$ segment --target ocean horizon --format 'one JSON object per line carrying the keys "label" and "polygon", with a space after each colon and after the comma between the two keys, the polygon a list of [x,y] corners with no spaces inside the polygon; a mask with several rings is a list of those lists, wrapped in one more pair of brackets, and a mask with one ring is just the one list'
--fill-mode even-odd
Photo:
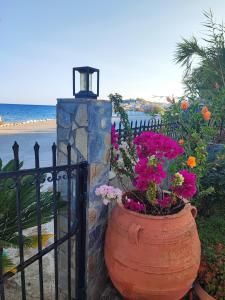
{"label": "ocean horizon", "polygon": [[3,119],[4,122],[8,123],[24,122],[33,120],[54,119],[56,118],[56,106],[52,105],[46,105],[24,104],[8,104],[0,103],[0,115]]}
{"label": "ocean horizon", "polygon": [[[46,105],[24,104],[8,104],[0,103],[0,115],[5,123],[9,123],[26,122],[34,120],[47,120],[56,119],[56,106],[54,105]],[[134,121],[138,121],[153,118],[143,112],[135,111],[128,111],[129,117],[129,119]],[[114,113],[112,117],[112,122],[118,122],[118,118]]]}

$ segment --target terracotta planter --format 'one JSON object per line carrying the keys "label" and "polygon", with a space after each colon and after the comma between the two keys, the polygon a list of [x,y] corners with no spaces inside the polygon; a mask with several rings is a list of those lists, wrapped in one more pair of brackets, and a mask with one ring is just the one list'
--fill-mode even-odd
{"label": "terracotta planter", "polygon": [[198,296],[200,299],[201,300],[216,300],[216,299],[208,294],[199,284],[200,283],[196,283],[195,286],[195,291]]}
{"label": "terracotta planter", "polygon": [[197,212],[195,207],[188,204],[178,213],[168,216],[152,216],[139,214],[126,209],[121,205],[117,205],[114,209],[107,228],[105,246],[105,259],[109,274],[113,283],[125,299],[142,300],[177,300],[182,298],[191,287],[196,277],[200,262],[200,243],[194,218]]}

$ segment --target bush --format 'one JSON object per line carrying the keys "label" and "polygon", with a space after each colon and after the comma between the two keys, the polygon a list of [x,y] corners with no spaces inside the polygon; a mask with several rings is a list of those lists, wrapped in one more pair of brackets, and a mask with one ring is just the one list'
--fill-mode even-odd
{"label": "bush", "polygon": [[199,211],[201,215],[210,215],[214,213],[214,211],[218,205],[225,205],[225,150],[220,154],[216,156],[216,157],[212,162],[208,162],[206,171],[205,176],[201,178],[201,182],[202,192],[199,196],[200,201],[198,201],[198,205]]}

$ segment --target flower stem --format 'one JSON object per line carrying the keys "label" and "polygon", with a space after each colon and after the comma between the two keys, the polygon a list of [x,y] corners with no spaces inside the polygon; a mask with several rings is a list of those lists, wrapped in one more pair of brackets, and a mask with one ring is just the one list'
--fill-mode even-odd
{"label": "flower stem", "polygon": [[146,193],[148,201],[152,204],[155,204],[156,203],[157,187],[155,183],[151,182]]}

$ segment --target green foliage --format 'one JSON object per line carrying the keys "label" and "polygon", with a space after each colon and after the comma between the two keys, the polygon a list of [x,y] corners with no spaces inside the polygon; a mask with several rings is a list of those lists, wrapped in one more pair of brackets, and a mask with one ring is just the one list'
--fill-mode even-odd
{"label": "green foliage", "polygon": [[[115,171],[121,182],[123,174],[131,180],[135,179],[134,178],[134,174],[133,167],[135,163],[136,159],[135,154],[135,148],[133,142],[133,136],[128,117],[127,113],[122,106],[122,96],[116,93],[117,94],[109,94],[109,98],[113,105],[114,110],[117,115],[120,119],[122,126],[124,130],[124,134],[126,137],[126,141],[122,140],[118,141],[119,145],[119,148],[117,152],[112,146],[111,151],[111,163],[112,167]],[[122,158],[118,160],[118,154]]]}
{"label": "green foliage", "polygon": [[201,216],[195,220],[197,220],[197,222],[199,235],[202,245],[202,249],[204,257],[205,255],[209,260],[213,259],[214,251],[213,247],[217,244],[222,243],[225,247],[225,213],[223,210],[219,212],[218,211],[210,216],[206,217],[207,216]]}
{"label": "green foliage", "polygon": [[3,268],[5,272],[6,272],[15,270],[15,266],[12,260],[8,255],[9,254],[5,251],[4,250],[2,254]]}
{"label": "green foliage", "polygon": [[201,284],[209,294],[217,299],[225,299],[225,204],[225,152],[217,156],[215,160],[208,162],[207,169],[205,176],[200,180],[203,188],[201,198],[202,201],[198,201],[199,207],[198,209],[200,216],[196,219],[200,238],[202,246],[202,257],[201,266],[199,272],[199,279]]}
{"label": "green foliage", "polygon": [[217,24],[214,19],[212,11],[204,12],[206,20],[203,25],[206,30],[206,33],[202,39],[201,42],[195,37],[188,39],[183,38],[181,42],[177,44],[177,48],[175,54],[175,62],[185,68],[184,72],[183,81],[187,94],[192,96],[199,97],[205,100],[216,121],[220,121],[224,119],[225,109],[225,100],[224,96],[225,90],[225,28],[223,24]]}
{"label": "green foliage", "polygon": [[201,184],[200,180],[204,175],[206,170],[207,162],[207,144],[212,140],[214,132],[214,128],[208,124],[208,122],[204,120],[201,112],[202,106],[201,102],[190,98],[188,100],[189,106],[187,110],[182,110],[181,106],[182,98],[176,103],[171,104],[164,114],[163,119],[166,123],[177,122],[176,133],[177,139],[183,139],[186,159],[180,157],[171,164],[170,168],[171,172],[175,170],[179,165],[179,168],[188,168],[186,163],[189,156],[192,156],[196,158],[196,167],[190,170],[197,175],[198,183],[198,191],[201,192]]}
{"label": "green foliage", "polygon": [[214,138],[216,130],[212,122],[210,124],[204,120],[201,111],[203,105],[199,100],[195,100],[191,98],[188,98],[188,104],[189,106],[187,110],[182,110],[181,105],[182,99],[176,103],[174,101],[163,116],[164,121],[170,123],[176,119],[177,124],[176,133],[177,137],[184,140],[184,146],[186,159],[178,158],[170,165],[170,169],[171,173],[174,173],[177,167],[182,168],[187,168],[186,162],[189,156],[194,156],[196,159],[196,167],[190,170],[197,175],[197,180],[198,192],[193,200],[193,204],[198,207],[200,214],[207,215],[213,212],[213,208],[218,201],[224,201],[225,197],[225,155],[222,155],[212,162],[209,162],[208,157],[208,151],[207,146]]}
{"label": "green foliage", "polygon": [[[19,244],[18,223],[16,199],[16,192],[14,180],[10,178],[5,179],[1,179],[0,186],[0,248],[17,248]],[[33,176],[25,176],[21,178],[20,185],[21,222],[23,230],[33,227],[37,225],[37,216],[36,211],[37,207],[36,200],[36,189]],[[40,200],[41,222],[43,224],[48,222],[53,218],[52,209],[52,192],[47,191],[40,193]],[[23,235],[24,247],[32,247],[37,245],[37,236],[31,236]],[[14,161],[12,160],[7,163],[3,168],[2,163],[0,159],[0,171],[14,171]],[[42,238],[45,239],[49,237],[49,235],[43,234]],[[3,267],[7,269],[8,263]],[[20,163],[20,168],[22,167],[22,163]],[[6,258],[3,262],[7,262]],[[8,257],[8,262],[11,260]]]}
{"label": "green foliage", "polygon": [[145,109],[145,113],[149,114],[151,116],[159,115],[163,115],[165,111],[165,110],[161,105],[157,104],[152,104],[152,105]]}
{"label": "green foliage", "polygon": [[217,205],[220,204],[224,205],[225,201],[225,150],[217,156],[216,159],[211,162],[208,162],[205,174],[205,176],[201,178],[202,194],[198,195],[200,199],[201,197],[201,201],[199,201],[199,209],[201,214],[206,215],[210,215],[214,213],[214,210]]}
{"label": "green foliage", "polygon": [[201,265],[199,271],[199,280],[201,284],[208,293],[216,298],[221,300],[225,298],[225,211],[224,202],[216,205],[215,212],[208,217],[202,216],[196,219],[197,221],[198,230],[202,246],[202,256]]}

